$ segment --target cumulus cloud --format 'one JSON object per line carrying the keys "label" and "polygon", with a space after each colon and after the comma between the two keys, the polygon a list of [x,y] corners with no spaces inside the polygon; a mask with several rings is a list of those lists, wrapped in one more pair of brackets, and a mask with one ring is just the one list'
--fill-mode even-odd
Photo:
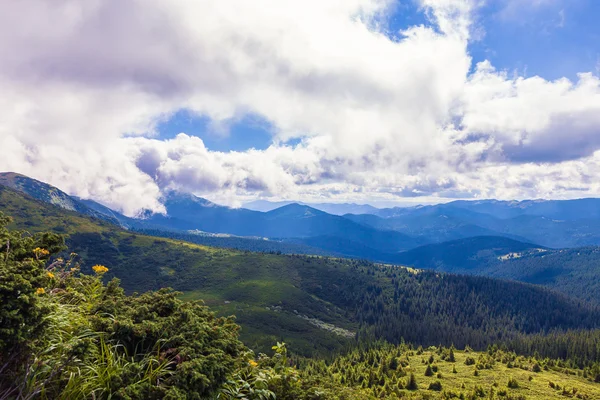
{"label": "cumulus cloud", "polygon": [[[511,197],[568,196],[575,192],[596,193],[598,188],[585,179],[595,173],[597,162],[600,84],[597,76],[582,73],[578,81],[513,78],[484,61],[470,73],[472,61],[467,50],[478,0],[421,0],[421,6],[430,18],[431,25],[409,27],[395,40],[380,32],[378,24],[393,6],[392,0],[262,0],[256,3],[243,0],[121,0],[59,1],[25,0],[0,4],[0,147],[4,155],[0,160],[0,170],[14,170],[50,182],[74,194],[95,199],[132,215],[145,208],[161,213],[160,192],[170,187],[228,201],[255,196],[303,199],[362,200],[416,196],[470,197],[475,196]],[[208,118],[217,126],[250,114],[262,117],[272,126],[273,143],[268,149],[239,152],[217,152],[207,148],[202,140],[184,133],[166,141],[157,138],[156,125],[182,109]],[[298,145],[286,145],[290,139],[299,139]]]}
{"label": "cumulus cloud", "polygon": [[577,82],[572,82],[565,78],[551,82],[539,77],[509,79],[506,72],[496,71],[488,61],[478,64],[475,71],[469,78],[465,87],[463,108],[459,113],[463,116],[462,123],[466,132],[481,133],[500,147],[499,155],[511,161],[534,162],[557,162],[582,158],[592,155],[600,146],[600,79],[591,73],[581,73]]}

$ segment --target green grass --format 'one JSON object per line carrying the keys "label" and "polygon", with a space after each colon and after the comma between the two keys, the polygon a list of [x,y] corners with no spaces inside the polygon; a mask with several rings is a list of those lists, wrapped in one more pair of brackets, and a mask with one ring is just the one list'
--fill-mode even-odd
{"label": "green grass", "polygon": [[[368,351],[358,358],[356,352],[336,358],[325,369],[312,366],[302,366],[301,371],[309,378],[316,374],[321,375],[318,379],[328,387],[335,389],[347,388],[351,390],[350,399],[400,398],[439,399],[461,398],[472,399],[480,398],[493,399],[561,399],[571,398],[588,399],[600,399],[600,384],[584,377],[582,370],[559,367],[550,363],[520,356],[510,362],[512,367],[508,367],[508,361],[516,356],[501,352],[502,356],[489,357],[488,353],[454,350],[455,362],[443,361],[434,347],[420,354],[413,350],[400,352],[398,370],[381,371],[381,365],[388,362],[397,349],[386,345],[382,350]],[[475,365],[466,365],[465,360],[469,357],[479,359],[493,360],[485,369],[481,363],[480,369]],[[418,390],[408,390],[407,385],[410,374],[414,374],[418,386]],[[432,376],[425,376],[430,357],[435,358],[431,365],[435,371]],[[430,384],[441,383],[441,390],[432,390]],[[543,365],[539,372],[534,372],[534,364]],[[356,378],[362,375],[366,381],[361,383]],[[374,365],[368,361],[373,354]],[[509,387],[509,380],[517,383]],[[374,378],[367,384],[369,375]],[[508,357],[501,361],[499,357]]]}
{"label": "green grass", "polygon": [[[575,374],[583,371],[565,369],[570,373],[568,374],[552,370],[544,371],[537,373],[532,372],[532,363],[524,359],[524,369],[514,367],[509,369],[506,364],[496,362],[491,369],[484,369],[478,370],[478,376],[473,375],[476,367],[472,365],[465,365],[465,359],[469,357],[478,358],[481,353],[456,351],[455,353],[456,363],[451,363],[439,360],[439,357],[432,352],[426,352],[421,356],[411,357],[410,370],[414,372],[420,387],[424,389],[428,388],[429,384],[439,380],[442,384],[444,390],[448,390],[456,392],[468,392],[480,386],[488,392],[492,389],[496,392],[505,391],[511,396],[520,395],[534,399],[565,399],[561,389],[565,388],[572,393],[572,389],[576,388],[578,393],[587,395],[589,399],[600,399],[600,385]],[[434,362],[442,376],[441,380],[435,376],[428,377],[424,375],[427,364],[422,362],[422,358],[427,360],[432,353],[438,361]],[[519,388],[515,389],[507,388],[508,381],[511,377],[518,382]],[[553,389],[549,386],[550,381],[559,386],[561,390]],[[457,373],[452,373],[454,365]]]}

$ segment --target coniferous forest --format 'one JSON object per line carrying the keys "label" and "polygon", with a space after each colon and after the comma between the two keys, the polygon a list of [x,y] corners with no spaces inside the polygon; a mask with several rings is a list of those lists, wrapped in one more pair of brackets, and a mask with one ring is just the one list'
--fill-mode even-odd
{"label": "coniferous forest", "polygon": [[[600,398],[600,310],[595,306],[572,299],[542,287],[481,277],[447,274],[346,259],[200,248],[193,245],[108,230],[100,233],[58,235],[30,226],[32,232],[17,227],[23,224],[2,215],[0,232],[1,274],[0,386],[2,398],[83,399],[221,398],[228,399],[507,398]],[[329,334],[315,337],[313,347],[300,339],[306,332],[293,332],[305,319]],[[158,281],[136,274],[136,270],[151,272],[159,264],[158,273],[178,291],[162,288]],[[186,257],[173,258],[171,246],[192,247],[193,265],[182,264]],[[211,291],[196,289],[217,284],[220,292],[235,288],[226,296],[228,304],[219,304]],[[245,291],[238,284],[251,276],[264,282]],[[272,285],[292,288],[299,292],[282,296]],[[238,319],[228,313],[232,301],[237,306]],[[267,313],[257,311],[261,304],[274,304]],[[291,285],[282,276],[297,276]],[[255,298],[274,296],[261,303]],[[244,264],[237,267],[231,262],[242,260]],[[181,273],[186,279],[171,279]],[[174,267],[165,273],[167,262]],[[207,305],[214,303],[216,314]],[[205,295],[207,303],[198,300]]]}

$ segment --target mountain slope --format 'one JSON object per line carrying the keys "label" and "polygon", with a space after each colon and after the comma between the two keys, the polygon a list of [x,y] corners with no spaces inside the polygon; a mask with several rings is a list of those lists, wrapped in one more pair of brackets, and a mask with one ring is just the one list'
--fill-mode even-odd
{"label": "mountain slope", "polygon": [[519,242],[503,237],[475,237],[435,244],[426,245],[397,255],[395,260],[402,264],[427,269],[446,272],[478,275],[506,279],[547,286],[572,297],[600,305],[600,247],[594,246],[570,249],[549,249],[535,244]]}
{"label": "mountain slope", "polygon": [[398,263],[413,266],[417,268],[432,269],[448,272],[463,273],[475,272],[480,273],[490,264],[501,263],[503,258],[520,257],[526,254],[533,253],[537,254],[548,251],[541,246],[529,243],[525,243],[503,237],[491,236],[482,236],[426,245],[402,253],[397,256]]}
{"label": "mountain slope", "polygon": [[0,173],[0,186],[5,186],[27,194],[32,197],[47,203],[55,205],[67,210],[74,211],[97,218],[103,219],[113,223],[119,223],[118,219],[105,213],[94,210],[74,197],[69,196],[69,195],[53,186],[17,173],[9,172]]}
{"label": "mountain slope", "polygon": [[122,228],[144,227],[144,221],[137,219],[128,217],[101,204],[93,200],[87,199],[83,199],[73,196],[71,197],[75,199],[90,209],[107,217],[109,221],[116,221]]}
{"label": "mountain slope", "polygon": [[553,329],[588,328],[600,326],[600,314],[598,310],[539,287],[478,277],[443,275],[357,261],[316,257],[251,253],[207,247],[170,239],[145,236],[122,230],[106,222],[44,203],[3,186],[0,190],[0,210],[15,217],[14,226],[35,232],[54,228],[67,233],[69,248],[81,254],[85,272],[95,263],[109,267],[108,277],[119,277],[128,292],[141,291],[168,286],[184,291],[186,299],[203,299],[222,315],[236,314],[242,329],[242,337],[252,348],[265,349],[275,341],[286,340],[294,350],[304,354],[323,353],[344,347],[355,333],[397,341],[401,338],[426,345],[440,343],[484,347],[493,341],[512,338],[519,333],[535,333]]}

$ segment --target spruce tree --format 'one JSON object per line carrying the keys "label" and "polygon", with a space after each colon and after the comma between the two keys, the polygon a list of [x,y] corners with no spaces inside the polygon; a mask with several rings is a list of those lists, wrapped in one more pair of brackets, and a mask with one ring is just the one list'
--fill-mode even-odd
{"label": "spruce tree", "polygon": [[411,373],[407,384],[406,387],[406,389],[413,391],[418,390],[418,386],[414,373]]}
{"label": "spruce tree", "polygon": [[425,372],[425,376],[429,376],[427,377],[433,376],[434,373],[431,367],[431,364],[428,364],[426,369]]}

